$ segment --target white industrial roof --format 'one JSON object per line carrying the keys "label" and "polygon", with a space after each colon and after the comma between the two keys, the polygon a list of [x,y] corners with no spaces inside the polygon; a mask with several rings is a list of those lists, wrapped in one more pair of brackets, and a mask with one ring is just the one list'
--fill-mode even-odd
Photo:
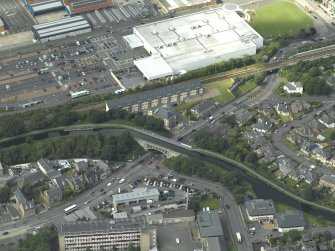
{"label": "white industrial roof", "polygon": [[46,10],[48,10],[56,8],[64,7],[63,3],[60,1],[47,1],[49,2],[37,3],[31,4],[31,6],[34,12],[38,12]]}
{"label": "white industrial roof", "polygon": [[134,63],[148,80],[160,78],[171,75],[173,75],[173,71],[171,68],[161,56],[156,54],[157,55],[152,55],[149,57],[144,58],[137,60],[134,61]]}
{"label": "white industrial roof", "polygon": [[0,26],[4,26],[4,23],[1,17],[0,18]]}
{"label": "white industrial roof", "polygon": [[147,196],[151,196],[156,195],[154,196],[159,196],[159,191],[156,189],[139,188],[135,188],[132,192],[118,194],[114,194],[112,197],[114,202],[122,201],[126,201],[126,200],[130,201],[136,199],[146,198]]}
{"label": "white industrial roof", "polygon": [[128,44],[132,49],[137,48],[143,46],[143,43],[136,35],[132,34],[131,35],[123,36],[123,38]]}
{"label": "white industrial roof", "polygon": [[[183,70],[189,71],[201,67],[231,58],[246,55],[252,55],[256,53],[256,49],[263,46],[263,38],[251,27],[234,11],[230,11],[225,8],[220,7],[216,8],[176,17],[138,26],[134,28],[134,34],[138,36],[146,46],[145,48],[152,54],[160,54],[163,59],[159,62],[161,66],[164,60],[169,67],[165,66],[166,69],[171,68],[175,74]],[[155,74],[148,79],[155,79],[156,64],[159,60],[156,57],[155,60],[149,59],[141,59],[140,62],[145,62],[149,65],[142,64],[140,69],[146,76],[151,73]],[[143,67],[152,68],[142,71]]]}

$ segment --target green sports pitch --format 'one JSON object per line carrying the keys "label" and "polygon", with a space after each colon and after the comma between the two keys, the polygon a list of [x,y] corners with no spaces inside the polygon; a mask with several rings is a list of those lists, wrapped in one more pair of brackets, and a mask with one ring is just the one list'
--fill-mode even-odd
{"label": "green sports pitch", "polygon": [[300,8],[295,4],[291,2],[287,1],[279,1],[272,3],[256,9],[254,15],[251,15],[251,26],[260,34],[265,37],[274,37],[279,36],[292,35],[298,32],[302,29],[306,29],[313,26],[313,19],[309,16],[307,12]]}

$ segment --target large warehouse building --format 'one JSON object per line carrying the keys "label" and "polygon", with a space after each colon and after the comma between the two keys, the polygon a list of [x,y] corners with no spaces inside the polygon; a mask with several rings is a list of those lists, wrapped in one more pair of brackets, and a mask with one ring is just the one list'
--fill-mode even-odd
{"label": "large warehouse building", "polygon": [[42,42],[46,42],[50,40],[53,40],[70,36],[77,36],[75,35],[91,32],[91,27],[87,20],[81,16],[77,16],[75,17],[71,17],[55,21],[42,24],[34,25],[32,28],[35,38]]}
{"label": "large warehouse building", "polygon": [[136,204],[142,201],[152,200],[153,202],[158,201],[160,193],[157,189],[137,188],[132,191],[132,192],[117,194],[112,195],[113,205],[116,207],[122,204],[127,205],[134,203]]}
{"label": "large warehouse building", "polygon": [[218,62],[247,55],[255,55],[257,49],[263,47],[263,38],[240,17],[236,12],[239,8],[234,4],[227,4],[222,7],[215,8],[160,21],[139,26],[133,28],[133,32],[142,42],[144,47],[151,56],[133,61],[134,63],[148,80],[163,78],[181,73],[210,65]]}
{"label": "large warehouse building", "polygon": [[95,10],[104,8],[111,7],[113,4],[112,0],[64,0],[64,3],[66,7],[65,9],[70,16],[81,13]]}
{"label": "large warehouse building", "polygon": [[24,4],[31,14],[35,16],[36,15],[44,14],[55,11],[64,10],[64,6],[62,1],[60,0],[35,0],[33,1],[29,0],[22,0],[23,5]]}

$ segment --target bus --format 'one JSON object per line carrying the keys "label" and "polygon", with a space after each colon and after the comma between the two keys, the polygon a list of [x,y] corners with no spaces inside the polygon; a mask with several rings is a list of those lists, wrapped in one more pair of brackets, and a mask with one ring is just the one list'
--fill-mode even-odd
{"label": "bus", "polygon": [[49,73],[49,69],[47,68],[42,68],[44,69],[40,69],[38,72],[39,75],[45,74]]}
{"label": "bus", "polygon": [[74,92],[70,92],[71,98],[77,98],[83,96],[89,95],[90,93],[90,91],[86,90],[82,90],[84,91]]}
{"label": "bus", "polygon": [[67,215],[77,210],[78,208],[79,207],[75,204],[69,207],[64,209],[64,213]]}

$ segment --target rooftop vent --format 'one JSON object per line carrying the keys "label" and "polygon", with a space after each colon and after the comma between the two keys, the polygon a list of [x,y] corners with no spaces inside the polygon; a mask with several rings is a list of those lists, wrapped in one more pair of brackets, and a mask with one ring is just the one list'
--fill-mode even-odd
{"label": "rooftop vent", "polygon": [[203,23],[207,23],[210,22],[206,19],[203,19],[202,21]]}
{"label": "rooftop vent", "polygon": [[175,29],[175,27],[169,27],[170,32],[171,31],[174,31]]}
{"label": "rooftop vent", "polygon": [[157,35],[159,33],[156,31],[152,31],[153,36],[154,35]]}

